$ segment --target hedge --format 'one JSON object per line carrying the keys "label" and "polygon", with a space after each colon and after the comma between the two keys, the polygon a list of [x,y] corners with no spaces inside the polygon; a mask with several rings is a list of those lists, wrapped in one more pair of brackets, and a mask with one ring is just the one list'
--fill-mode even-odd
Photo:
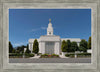
{"label": "hedge", "polygon": [[[17,53],[16,53],[9,54],[9,57],[23,57],[23,54]],[[25,53],[25,57],[34,57],[34,54],[31,54]]]}
{"label": "hedge", "polygon": [[65,54],[66,57],[74,57],[75,54]]}
{"label": "hedge", "polygon": [[91,57],[91,53],[79,53],[78,52],[77,57]]}
{"label": "hedge", "polygon": [[[90,57],[91,55],[91,53],[77,53],[77,57]],[[66,57],[74,57],[76,55],[74,54],[65,54]]]}
{"label": "hedge", "polygon": [[91,53],[79,53],[76,55],[91,55]]}
{"label": "hedge", "polygon": [[13,53],[9,54],[9,56],[23,56],[23,54],[17,53]]}

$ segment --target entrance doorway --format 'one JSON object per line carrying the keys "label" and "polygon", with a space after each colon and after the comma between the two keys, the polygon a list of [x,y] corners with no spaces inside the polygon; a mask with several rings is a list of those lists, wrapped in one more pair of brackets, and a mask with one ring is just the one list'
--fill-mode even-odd
{"label": "entrance doorway", "polygon": [[46,42],[45,45],[45,53],[48,54],[54,54],[54,42]]}

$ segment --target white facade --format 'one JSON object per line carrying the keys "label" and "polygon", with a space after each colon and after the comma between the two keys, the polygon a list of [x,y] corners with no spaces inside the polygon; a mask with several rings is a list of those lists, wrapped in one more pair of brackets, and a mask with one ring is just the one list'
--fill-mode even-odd
{"label": "white facade", "polygon": [[[37,39],[39,43],[39,53],[46,54],[44,53],[51,54],[56,54],[60,55],[61,51],[61,42],[64,40],[76,41],[78,44],[79,46],[79,42],[82,40],[79,38],[60,38],[60,36],[54,35],[53,34],[53,28],[51,23],[51,19],[49,19],[49,22],[47,30],[47,35],[43,35],[39,37],[41,38]],[[29,48],[31,51],[32,53],[33,47],[33,43],[35,39],[29,39]]]}

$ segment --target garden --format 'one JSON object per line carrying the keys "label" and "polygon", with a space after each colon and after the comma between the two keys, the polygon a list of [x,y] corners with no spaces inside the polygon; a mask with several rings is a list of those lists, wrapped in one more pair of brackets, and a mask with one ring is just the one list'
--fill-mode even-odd
{"label": "garden", "polygon": [[44,54],[39,57],[41,58],[60,58],[59,55],[55,54],[50,54],[52,55],[46,54]]}

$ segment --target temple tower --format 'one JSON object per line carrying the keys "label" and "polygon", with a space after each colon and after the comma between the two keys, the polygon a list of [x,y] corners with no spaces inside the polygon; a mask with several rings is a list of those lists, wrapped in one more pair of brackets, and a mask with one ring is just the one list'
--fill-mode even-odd
{"label": "temple tower", "polygon": [[51,19],[49,19],[49,22],[47,30],[47,35],[53,35],[53,28],[51,23]]}

